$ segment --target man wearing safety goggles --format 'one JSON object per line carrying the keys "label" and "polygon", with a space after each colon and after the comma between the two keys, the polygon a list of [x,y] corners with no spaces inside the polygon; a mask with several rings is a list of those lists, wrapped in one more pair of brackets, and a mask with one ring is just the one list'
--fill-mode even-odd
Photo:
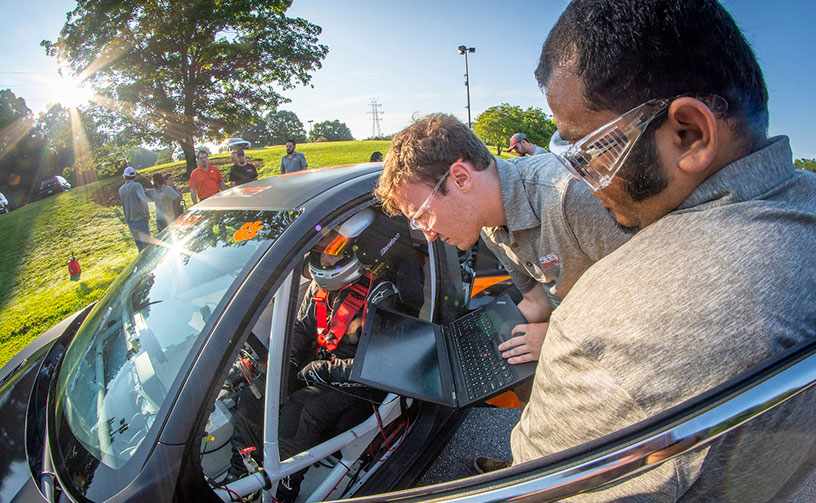
{"label": "man wearing safety goggles", "polygon": [[[767,90],[757,60],[731,16],[715,0],[575,0],[567,7],[544,43],[536,76],[547,97],[561,136],[573,144],[560,159],[566,171],[586,185],[621,225],[640,230],[630,241],[586,271],[551,317],[529,403],[510,439],[515,464],[528,461],[588,442],[655,415],[716,386],[814,336],[816,321],[816,174],[794,170],[788,137],[768,138]],[[708,448],[674,458],[643,474],[580,500],[592,501],[784,501],[816,453],[816,400],[813,393],[796,397],[730,434]]]}

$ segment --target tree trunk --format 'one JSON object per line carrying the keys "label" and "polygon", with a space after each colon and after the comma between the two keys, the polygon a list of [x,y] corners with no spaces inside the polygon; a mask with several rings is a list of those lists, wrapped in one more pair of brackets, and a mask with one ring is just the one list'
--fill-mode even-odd
{"label": "tree trunk", "polygon": [[183,139],[180,143],[185,156],[186,166],[186,174],[188,179],[196,166],[197,160],[196,152],[194,146],[192,137],[188,137]]}

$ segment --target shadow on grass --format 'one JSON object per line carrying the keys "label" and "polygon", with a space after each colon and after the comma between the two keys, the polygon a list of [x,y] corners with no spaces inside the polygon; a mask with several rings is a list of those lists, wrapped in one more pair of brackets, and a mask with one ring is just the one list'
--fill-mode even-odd
{"label": "shadow on grass", "polygon": [[23,264],[22,258],[36,245],[32,243],[34,230],[42,212],[49,208],[47,201],[36,201],[5,215],[0,221],[0,243],[3,243],[4,252],[0,254],[0,312],[7,306],[18,282],[18,277]]}

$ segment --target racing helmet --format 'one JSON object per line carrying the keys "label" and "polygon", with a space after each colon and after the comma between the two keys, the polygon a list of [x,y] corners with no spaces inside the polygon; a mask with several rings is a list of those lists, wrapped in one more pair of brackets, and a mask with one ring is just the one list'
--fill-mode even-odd
{"label": "racing helmet", "polygon": [[351,217],[338,227],[328,232],[309,252],[308,261],[309,269],[313,279],[321,289],[328,291],[338,290],[354,282],[363,275],[367,267],[360,259],[366,253],[357,241],[364,231],[370,227],[375,218],[374,210],[364,209]]}

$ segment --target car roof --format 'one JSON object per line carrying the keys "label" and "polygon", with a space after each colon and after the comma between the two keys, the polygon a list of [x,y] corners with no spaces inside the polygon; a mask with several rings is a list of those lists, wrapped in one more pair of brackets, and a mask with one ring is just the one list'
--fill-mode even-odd
{"label": "car roof", "polygon": [[276,209],[287,210],[303,208],[314,200],[317,205],[323,198],[317,197],[326,194],[333,188],[349,182],[357,181],[368,184],[372,188],[382,169],[382,163],[364,163],[355,165],[344,165],[317,169],[313,169],[266,178],[223,191],[199,203],[195,208],[210,209],[240,208],[245,209]]}

